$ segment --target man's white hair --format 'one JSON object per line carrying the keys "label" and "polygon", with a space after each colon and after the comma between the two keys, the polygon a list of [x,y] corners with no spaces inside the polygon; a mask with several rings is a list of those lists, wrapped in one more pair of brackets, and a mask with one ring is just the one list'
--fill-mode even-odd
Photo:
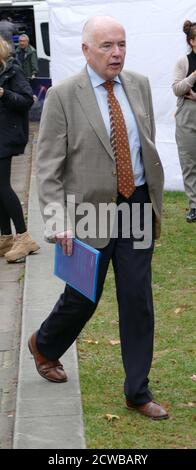
{"label": "man's white hair", "polygon": [[24,33],[19,36],[19,41],[21,38],[25,38],[29,43],[29,36],[26,34]]}
{"label": "man's white hair", "polygon": [[118,25],[122,28],[124,29],[123,27],[114,17],[110,16],[94,16],[90,18],[89,18],[84,25],[82,33],[82,43],[90,45],[88,44],[92,43],[92,41],[93,33],[103,25],[105,24],[103,23],[110,24],[114,24]]}

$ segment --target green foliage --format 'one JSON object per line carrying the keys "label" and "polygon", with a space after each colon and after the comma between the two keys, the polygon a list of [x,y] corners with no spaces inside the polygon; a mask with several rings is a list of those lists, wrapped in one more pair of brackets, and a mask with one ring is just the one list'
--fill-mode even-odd
{"label": "green foliage", "polygon": [[24,281],[25,271],[25,267],[23,266],[18,276],[17,281],[20,285],[21,282],[23,285]]}

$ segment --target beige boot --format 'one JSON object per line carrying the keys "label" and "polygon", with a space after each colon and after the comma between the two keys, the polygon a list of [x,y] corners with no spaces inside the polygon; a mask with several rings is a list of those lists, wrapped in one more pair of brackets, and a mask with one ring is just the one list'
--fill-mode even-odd
{"label": "beige boot", "polygon": [[22,259],[31,253],[36,251],[40,248],[38,244],[32,239],[28,232],[25,232],[21,234],[17,234],[14,238],[14,243],[11,250],[6,253],[5,257],[8,262],[13,262],[18,261]]}
{"label": "beige boot", "polygon": [[13,235],[1,235],[0,238],[0,257],[3,257],[5,253],[6,253],[11,249],[13,245],[14,239]]}

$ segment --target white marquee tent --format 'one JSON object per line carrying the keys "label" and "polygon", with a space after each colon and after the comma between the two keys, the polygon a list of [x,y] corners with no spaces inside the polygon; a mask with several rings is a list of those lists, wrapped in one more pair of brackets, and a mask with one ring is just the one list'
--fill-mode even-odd
{"label": "white marquee tent", "polygon": [[111,15],[120,21],[125,26],[127,37],[127,53],[125,68],[133,70],[148,76],[151,84],[156,124],[156,144],[165,170],[165,190],[184,190],[175,140],[175,120],[174,116],[176,105],[176,99],[171,88],[174,66],[178,57],[187,53],[186,37],[182,31],[183,22],[187,19],[196,22],[196,0],[107,0],[81,0],[48,0],[49,7],[51,50],[51,67],[52,79],[54,84],[76,73],[83,67],[85,62],[81,50],[81,34],[83,26],[87,19],[94,15]]}

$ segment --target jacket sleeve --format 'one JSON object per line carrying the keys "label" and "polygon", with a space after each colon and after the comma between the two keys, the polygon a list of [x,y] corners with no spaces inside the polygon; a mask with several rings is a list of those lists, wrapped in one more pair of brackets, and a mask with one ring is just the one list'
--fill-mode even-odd
{"label": "jacket sleeve", "polygon": [[[50,88],[46,95],[41,118],[38,142],[37,147],[37,183],[40,207],[43,219],[46,224],[45,233],[45,238],[49,241],[53,241],[55,233],[63,231],[71,227],[68,212],[65,206],[64,177],[65,177],[65,164],[67,153],[67,119],[57,92],[54,88]],[[53,211],[55,215],[55,227],[50,229],[49,218]]]}
{"label": "jacket sleeve", "polygon": [[175,95],[179,97],[179,96],[183,96],[190,91],[196,81],[196,78],[193,73],[191,74],[187,77],[187,65],[186,61],[188,61],[187,57],[185,56],[179,59],[176,64],[174,71],[174,81],[172,85],[172,88]]}
{"label": "jacket sleeve", "polygon": [[31,56],[31,70],[32,68],[31,74],[36,74],[37,76],[38,72],[38,63],[36,50],[33,50]]}
{"label": "jacket sleeve", "polygon": [[28,82],[25,78],[22,70],[17,66],[15,69],[15,74],[12,80],[10,89],[5,88],[3,97],[1,98],[5,106],[11,110],[18,110],[16,111],[24,110],[28,110],[32,106],[33,102],[33,93],[31,88]]}

